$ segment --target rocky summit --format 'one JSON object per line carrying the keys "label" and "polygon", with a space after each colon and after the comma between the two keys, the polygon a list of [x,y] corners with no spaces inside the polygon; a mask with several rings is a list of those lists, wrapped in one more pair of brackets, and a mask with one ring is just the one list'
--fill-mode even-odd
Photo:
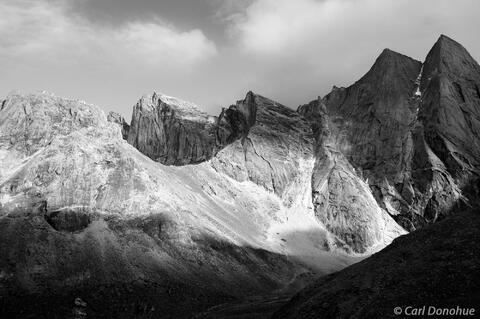
{"label": "rocky summit", "polygon": [[445,217],[456,205],[467,204],[470,198],[475,198],[478,194],[479,125],[480,99],[478,93],[480,78],[479,66],[462,46],[453,40],[442,35],[432,49],[423,63],[387,49],[382,52],[368,73],[350,87],[334,89],[322,99],[300,107],[299,112],[308,114],[317,113],[325,107],[335,145],[368,184],[381,208],[387,212],[405,229],[411,231]]}
{"label": "rocky summit", "polygon": [[[383,293],[375,287],[386,287],[385,306],[395,294],[395,278],[408,278],[406,285],[418,288],[428,280],[433,292],[440,282],[426,273],[438,266],[438,276],[451,272],[461,280],[469,277],[454,263],[440,263],[447,250],[437,250],[439,244],[457,252],[451,258],[463,258],[467,270],[476,276],[474,240],[479,233],[475,223],[478,205],[480,157],[480,67],[460,44],[442,35],[422,63],[385,48],[367,74],[348,88],[339,88],[295,110],[253,92],[213,117],[194,104],[159,93],[143,96],[134,106],[130,124],[117,113],[106,114],[97,106],[48,94],[10,94],[0,103],[0,308],[0,318],[46,317],[51,318],[188,318],[198,314],[199,318],[233,317],[236,310],[264,319],[307,283],[314,283],[284,306],[274,317],[381,317],[380,312],[367,312],[367,307]],[[351,306],[350,292],[361,295],[358,308]],[[382,252],[336,274],[329,275],[363,259],[378,251]],[[458,293],[479,292],[472,283]],[[370,279],[372,271],[381,274],[375,281]]]}

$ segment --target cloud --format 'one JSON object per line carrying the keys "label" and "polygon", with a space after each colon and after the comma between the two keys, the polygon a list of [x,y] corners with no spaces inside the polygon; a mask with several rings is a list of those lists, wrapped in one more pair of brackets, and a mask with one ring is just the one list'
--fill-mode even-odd
{"label": "cloud", "polygon": [[198,29],[181,31],[170,25],[164,23],[159,19],[147,22],[137,21],[129,22],[115,28],[104,25],[95,25],[68,9],[71,3],[67,1],[18,0],[14,1],[0,0],[0,11],[2,15],[0,22],[0,56],[11,59],[28,58],[33,58],[44,63],[102,63],[119,67],[128,65],[138,67],[154,67],[174,69],[189,68],[216,55],[217,51],[216,45],[211,41]]}
{"label": "cloud", "polygon": [[305,101],[314,98],[316,94],[327,94],[332,85],[349,85],[368,71],[377,55],[386,47],[422,60],[440,34],[447,34],[463,44],[478,58],[480,51],[480,45],[477,40],[477,31],[480,27],[478,16],[480,12],[480,2],[476,0],[458,0],[454,2],[447,0],[261,0],[255,0],[240,13],[236,12],[231,18],[230,33],[237,47],[237,51],[242,53],[245,59],[251,59],[256,67],[257,77],[252,83],[273,96],[293,106],[301,101],[301,95]]}
{"label": "cloud", "polygon": [[480,5],[474,0],[458,0],[454,5],[448,0],[322,0],[257,0],[246,8],[242,16],[237,15],[232,28],[240,39],[242,48],[255,54],[270,55],[293,55],[310,56],[315,51],[337,51],[348,48],[353,49],[376,46],[382,43],[398,43],[409,39],[413,41],[422,37],[433,29],[460,30],[472,28],[471,22],[478,13]]}
{"label": "cloud", "polygon": [[[141,94],[155,90],[195,102],[213,114],[218,114],[220,107],[229,105],[251,90],[293,107],[328,93],[333,85],[342,86],[350,85],[366,73],[380,52],[387,47],[422,61],[441,32],[464,44],[477,61],[480,57],[480,44],[477,33],[480,28],[480,1],[475,0],[209,0],[212,12],[189,10],[188,1],[162,0],[166,9],[159,13],[146,4],[157,0],[139,1],[137,10],[149,14],[124,14],[113,23],[103,23],[100,18],[91,19],[79,8],[78,3],[91,4],[91,0],[0,0],[0,68],[0,96],[12,89],[20,89],[27,92],[45,89],[63,96],[79,98],[120,112],[129,119],[132,107]],[[177,25],[167,24],[156,13],[172,18],[172,23],[178,23],[168,11],[173,5],[177,12],[186,12],[182,19],[192,21],[191,28],[181,31]],[[210,28],[225,28],[226,37],[218,37],[215,44],[204,32]],[[193,22],[202,20],[202,31]],[[104,2],[106,8],[115,1]],[[199,14],[206,15],[201,20]]]}
{"label": "cloud", "polygon": [[239,14],[245,11],[245,9],[255,2],[255,0],[206,0],[215,10],[215,17],[226,21],[230,21],[236,18],[238,13]]}

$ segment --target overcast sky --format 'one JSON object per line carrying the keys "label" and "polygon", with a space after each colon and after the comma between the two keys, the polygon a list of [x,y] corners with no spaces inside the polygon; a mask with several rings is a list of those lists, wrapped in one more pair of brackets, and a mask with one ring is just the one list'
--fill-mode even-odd
{"label": "overcast sky", "polygon": [[274,99],[288,106],[294,107],[328,93],[333,85],[342,86],[350,85],[368,70],[380,52],[386,47],[420,60],[424,58],[440,34],[446,34],[464,45],[476,60],[480,61],[480,0],[129,0],[0,0],[0,96],[5,97],[10,91],[33,92],[45,90],[61,96],[85,100],[109,110],[116,110],[130,120],[132,107],[141,95],[155,91],[194,102],[209,113],[216,115],[222,106],[227,106],[242,98],[250,90]]}

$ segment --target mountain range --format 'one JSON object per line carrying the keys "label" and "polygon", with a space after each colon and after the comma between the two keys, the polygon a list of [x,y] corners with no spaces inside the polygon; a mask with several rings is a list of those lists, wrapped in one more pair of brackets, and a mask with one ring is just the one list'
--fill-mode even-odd
{"label": "mountain range", "polygon": [[[114,318],[192,318],[251,318],[268,316],[290,318],[384,318],[392,315],[394,305],[414,303],[417,294],[424,295],[425,302],[479,304],[478,200],[480,189],[480,66],[460,44],[442,34],[423,63],[385,48],[369,71],[359,80],[347,88],[334,88],[329,94],[293,109],[252,92],[214,117],[194,104],[159,93],[143,96],[134,106],[130,124],[117,113],[106,114],[97,106],[48,94],[10,94],[0,103],[0,316],[7,318]],[[238,303],[257,296],[263,297],[240,309]]]}

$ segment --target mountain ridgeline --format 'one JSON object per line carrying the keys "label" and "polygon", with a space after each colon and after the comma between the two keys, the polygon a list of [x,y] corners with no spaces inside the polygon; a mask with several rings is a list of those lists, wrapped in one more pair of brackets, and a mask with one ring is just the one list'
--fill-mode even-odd
{"label": "mountain ridgeline", "polygon": [[384,50],[368,73],[350,87],[336,88],[322,99],[316,100],[307,105],[299,107],[298,112],[309,116],[316,126],[318,122],[312,114],[321,114],[325,108],[333,127],[331,131],[337,147],[368,183],[380,207],[389,213],[406,230],[411,231],[443,218],[458,205],[467,205],[479,195],[480,123],[480,70],[478,65],[463,47],[443,34],[428,54],[423,64],[408,57],[389,50]]}
{"label": "mountain ridgeline", "polygon": [[[192,103],[158,93],[144,96],[135,104],[130,125],[117,113],[106,114],[96,106],[47,94],[10,94],[0,105],[0,256],[0,317],[17,318],[32,316],[66,318],[74,312],[100,318],[164,317],[187,318],[212,306],[257,295],[290,295],[317,277],[336,272],[386,247],[396,238],[418,229],[424,235],[407,234],[404,241],[414,248],[428,238],[432,240],[447,223],[435,223],[460,210],[476,206],[480,188],[480,67],[462,46],[446,36],[441,36],[423,63],[385,48],[367,74],[348,88],[338,88],[294,110],[253,92],[213,117]],[[397,255],[398,240],[384,254],[347,269],[330,285],[330,279],[321,280],[284,307],[283,317],[333,311],[348,317],[353,310],[339,303],[321,310],[302,302],[315,295],[326,303],[332,301],[315,290],[324,287],[334,291],[345,284],[342,278],[355,274]],[[461,245],[465,237],[459,229],[458,241],[451,245]],[[456,224],[464,226],[466,218],[458,217]]]}
{"label": "mountain ridgeline", "polygon": [[[442,34],[423,63],[388,49],[384,50],[367,73],[349,88],[335,88],[324,97],[298,107],[297,112],[310,122],[315,141],[312,147],[317,164],[312,175],[312,200],[320,219],[330,215],[324,211],[329,199],[318,187],[323,186],[320,172],[326,169],[334,156],[336,165],[347,166],[356,178],[365,181],[374,197],[377,205],[392,216],[405,230],[411,231],[443,218],[456,206],[468,205],[479,194],[480,152],[480,69],[478,64],[460,44]],[[249,145],[249,131],[256,121],[259,96],[249,92],[244,100],[222,111],[219,117],[208,116],[197,108],[181,108],[179,103],[164,101],[155,94],[151,97],[142,98],[135,107],[128,141],[143,153],[160,163],[178,165],[191,164],[210,159],[226,146],[240,139],[243,148]],[[291,133],[298,124],[292,123]],[[356,183],[348,180],[347,185],[351,186]],[[145,106],[151,99],[150,108]]]}
{"label": "mountain ridgeline", "polygon": [[311,189],[309,203],[298,208],[304,210],[314,207],[313,213],[320,224],[326,227],[333,239],[327,243],[327,249],[340,249],[350,252],[363,253],[370,249],[382,247],[404,231],[396,224],[376,202],[369,188],[342,154],[334,150],[329,137],[322,139],[314,125],[322,125],[321,131],[328,136],[328,115],[324,114],[325,119],[318,118],[318,122],[311,123],[299,113],[250,91],[245,98],[221,112],[219,117],[208,116],[193,104],[159,94],[143,97],[135,106],[127,141],[147,156],[166,165],[185,165],[210,160],[215,169],[239,181],[248,180],[275,194],[289,205],[294,204],[301,189]]}

